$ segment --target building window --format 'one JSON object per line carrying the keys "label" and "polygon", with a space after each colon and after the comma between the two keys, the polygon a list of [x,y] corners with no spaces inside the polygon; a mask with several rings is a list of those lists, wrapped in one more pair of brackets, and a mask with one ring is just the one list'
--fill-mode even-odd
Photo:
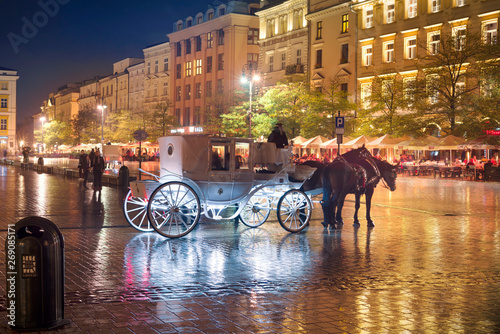
{"label": "building window", "polygon": [[416,79],[413,77],[408,77],[403,79],[403,92],[405,101],[408,106],[412,106],[414,102],[415,96],[415,85]]}
{"label": "building window", "polygon": [[466,0],[456,0],[456,7],[461,7],[466,5]]}
{"label": "building window", "polygon": [[365,109],[370,107],[371,88],[371,83],[362,83],[361,86],[361,102],[364,109],[365,107]]}
{"label": "building window", "polygon": [[317,34],[316,39],[322,39],[322,21],[318,21],[317,23],[316,34]]}
{"label": "building window", "polygon": [[212,73],[212,56],[208,56],[207,59],[206,69],[206,73]]}
{"label": "building window", "polygon": [[348,92],[348,83],[341,83],[340,90],[343,94],[344,92],[344,97],[347,98]]}
{"label": "building window", "polygon": [[194,112],[193,125],[196,126],[201,124],[201,107],[199,106],[195,106],[194,108]]}
{"label": "building window", "polygon": [[428,75],[426,79],[426,86],[429,102],[429,103],[434,104],[438,103],[439,101],[439,92],[436,86],[439,80],[438,76],[436,75]]}
{"label": "building window", "polygon": [[166,83],[163,83],[163,95],[168,95],[168,83],[164,82]]}
{"label": "building window", "polygon": [[251,45],[255,45],[259,43],[258,42],[259,29],[251,28],[248,31],[248,37],[247,44]]}
{"label": "building window", "polygon": [[405,59],[414,59],[416,58],[416,54],[417,38],[416,36],[412,36],[412,37],[405,38]]}
{"label": "building window", "polygon": [[300,9],[293,12],[293,29],[299,29],[303,27],[303,10]]}
{"label": "building window", "polygon": [[193,20],[189,19],[187,20],[186,21],[186,27],[191,27],[192,25],[192,21]]}
{"label": "building window", "polygon": [[224,70],[224,54],[222,53],[220,54],[218,54],[218,65],[217,67],[219,71]]}
{"label": "building window", "polygon": [[440,39],[440,33],[441,32],[438,31],[434,32],[428,33],[428,51],[430,55],[436,55],[439,53]]}
{"label": "building window", "polygon": [[373,27],[373,6],[367,6],[364,13],[365,15],[365,28],[369,28]]}
{"label": "building window", "polygon": [[214,33],[210,32],[208,33],[207,34],[207,48],[212,48],[213,46],[213,34]]}
{"label": "building window", "polygon": [[151,71],[151,65],[149,61],[147,64],[147,74],[149,75]]}
{"label": "building window", "polygon": [[176,56],[179,57],[182,55],[181,44],[182,43],[178,42],[176,44]]}
{"label": "building window", "polygon": [[165,58],[164,61],[164,69],[163,69],[166,73],[169,69],[168,62],[168,58]]}
{"label": "building window", "polygon": [[217,93],[219,94],[223,94],[224,92],[224,84],[223,79],[218,79],[217,84]]}
{"label": "building window", "polygon": [[258,58],[259,54],[257,53],[248,53],[247,56],[247,63],[250,67],[252,70],[256,70],[258,66]]}
{"label": "building window", "polygon": [[455,41],[455,47],[457,51],[461,51],[464,49],[466,40],[466,26],[464,25],[465,26],[460,26],[452,28],[452,35]]}
{"label": "building window", "polygon": [[322,65],[322,49],[318,50],[316,50],[316,61],[315,68],[320,68],[324,67]]}
{"label": "building window", "polygon": [[301,65],[302,61],[301,63],[301,49],[297,49],[296,52],[296,63],[297,65]]}
{"label": "building window", "polygon": [[286,66],[286,54],[284,53],[282,53],[281,58],[281,70],[284,70]]}
{"label": "building window", "polygon": [[362,52],[363,66],[371,66],[372,64],[372,53],[373,47],[372,45],[362,46]]}
{"label": "building window", "polygon": [[181,123],[181,110],[180,108],[176,108],[175,111],[175,117],[176,123],[180,125]]}
{"label": "building window", "polygon": [[340,63],[343,64],[347,63],[349,62],[348,58],[349,54],[349,44],[342,44],[341,47],[341,54]]}
{"label": "building window", "polygon": [[212,20],[214,17],[214,13],[215,12],[211,11],[207,13],[207,18],[208,20]]}
{"label": "building window", "polygon": [[455,89],[455,93],[459,101],[460,101],[461,98],[465,91],[465,83],[464,81],[460,81],[456,83]]}
{"label": "building window", "polygon": [[275,34],[275,20],[273,19],[269,19],[271,20],[267,20],[266,25],[267,28],[266,29],[267,37],[273,37]]}
{"label": "building window", "polygon": [[274,56],[270,56],[269,59],[269,72],[273,72],[274,68]]}
{"label": "building window", "polygon": [[177,64],[176,67],[176,79],[181,79],[181,64]]}
{"label": "building window", "polygon": [[202,47],[202,40],[201,36],[196,36],[195,39],[196,39],[196,43],[195,48],[196,48],[196,52],[201,51]]}
{"label": "building window", "polygon": [[192,40],[189,39],[185,40],[185,54],[191,54],[191,41]]}
{"label": "building window", "polygon": [[223,29],[219,29],[218,32],[218,45],[224,45],[224,31]]}
{"label": "building window", "polygon": [[155,73],[157,73],[159,69],[158,66],[158,60],[156,60],[155,63]]}
{"label": "building window", "polygon": [[201,15],[199,16],[197,16],[196,21],[197,24],[199,24],[203,22],[203,16]]}
{"label": "building window", "polygon": [[176,86],[176,101],[181,101],[181,86]]}
{"label": "building window", "polygon": [[347,14],[343,14],[342,17],[342,28],[341,32],[343,33],[347,33],[349,29],[349,20],[348,22],[349,15]]}
{"label": "building window", "polygon": [[0,85],[0,89],[3,90],[8,90],[8,82],[1,82]]}
{"label": "building window", "polygon": [[177,24],[177,31],[178,31],[182,30],[183,26],[182,22],[178,23]]}
{"label": "building window", "polygon": [[195,99],[200,99],[202,95],[201,83],[196,83],[195,88]]}
{"label": "building window", "polygon": [[190,126],[190,107],[186,107],[185,109],[183,122],[183,126]]}
{"label": "building window", "polygon": [[196,75],[201,75],[202,73],[202,59],[196,59]]}
{"label": "building window", "polygon": [[8,102],[7,98],[1,98],[0,103],[0,108],[7,108],[8,106]]}
{"label": "building window", "polygon": [[390,63],[395,61],[394,54],[394,41],[383,42],[384,58],[384,62],[386,63]]}
{"label": "building window", "polygon": [[483,39],[484,43],[490,45],[497,44],[498,26],[498,22],[496,18],[495,20],[487,21],[482,23],[483,37]]}
{"label": "building window", "polygon": [[219,12],[218,16],[226,15],[225,14],[225,9],[226,8],[223,7],[219,8]]}
{"label": "building window", "polygon": [[206,97],[211,97],[212,95],[212,81],[207,81],[206,84]]}
{"label": "building window", "polygon": [[436,13],[441,11],[441,0],[431,0],[431,11],[432,13]]}
{"label": "building window", "polygon": [[189,84],[185,86],[185,100],[190,100],[191,96],[191,84],[190,86]]}
{"label": "building window", "polygon": [[154,87],[153,90],[153,95],[155,98],[158,94],[158,92],[157,83],[155,83],[153,87]]}
{"label": "building window", "polygon": [[406,0],[407,4],[407,18],[413,18],[417,16],[417,0]]}
{"label": "building window", "polygon": [[0,122],[0,130],[7,130],[7,119],[1,119]]}
{"label": "building window", "polygon": [[192,63],[191,61],[187,61],[185,64],[185,75],[186,77],[190,77],[192,74]]}
{"label": "building window", "polygon": [[386,4],[386,23],[393,23],[395,20],[395,4],[394,0],[390,1],[389,0]]}

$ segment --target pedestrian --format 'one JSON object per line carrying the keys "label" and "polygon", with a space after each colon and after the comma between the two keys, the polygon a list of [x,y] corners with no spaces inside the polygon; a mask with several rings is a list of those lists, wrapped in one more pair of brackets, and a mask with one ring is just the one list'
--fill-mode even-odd
{"label": "pedestrian", "polygon": [[103,156],[102,158],[99,150],[96,150],[92,165],[94,177],[93,187],[94,191],[101,191],[102,187],[102,175],[104,171],[105,167]]}
{"label": "pedestrian", "polygon": [[93,167],[94,158],[95,156],[95,152],[93,148],[92,148],[90,153],[89,154],[90,166]]}
{"label": "pedestrian", "polygon": [[284,132],[282,123],[277,123],[268,138],[268,142],[273,142],[275,143],[277,148],[280,149],[285,148],[285,146],[288,146],[288,139],[286,133]]}
{"label": "pedestrian", "polygon": [[79,159],[80,177],[81,179],[83,176],[83,184],[86,189],[90,164],[90,160],[88,156],[84,151],[85,150],[81,150],[81,154]]}
{"label": "pedestrian", "polygon": [[4,159],[5,161],[7,157],[7,149],[4,149],[3,155]]}

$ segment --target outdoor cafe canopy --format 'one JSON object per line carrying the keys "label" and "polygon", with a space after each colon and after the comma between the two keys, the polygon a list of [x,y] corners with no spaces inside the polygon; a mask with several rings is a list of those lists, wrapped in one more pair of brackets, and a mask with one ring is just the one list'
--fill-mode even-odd
{"label": "outdoor cafe canopy", "polygon": [[371,141],[373,140],[371,138],[364,135],[363,135],[344,143],[346,144],[342,144],[342,148],[356,148],[360,147],[364,144],[365,145]]}
{"label": "outdoor cafe canopy", "polygon": [[[329,140],[320,144],[320,148],[323,149],[337,149],[338,147],[337,137],[333,139]],[[349,141],[352,139],[344,135],[343,140],[344,141]]]}
{"label": "outdoor cafe canopy", "polygon": [[320,148],[320,144],[321,144],[324,142],[328,141],[328,139],[320,135],[313,138],[312,138],[301,144],[300,143],[300,147],[304,149],[309,148]]}

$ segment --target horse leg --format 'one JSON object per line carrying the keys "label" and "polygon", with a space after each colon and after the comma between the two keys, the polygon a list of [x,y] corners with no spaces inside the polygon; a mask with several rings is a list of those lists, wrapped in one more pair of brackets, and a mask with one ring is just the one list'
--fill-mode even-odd
{"label": "horse leg", "polygon": [[360,203],[361,193],[355,193],[355,210],[353,226],[356,227],[360,227],[360,224],[358,218],[358,212],[360,207]]}
{"label": "horse leg", "polygon": [[371,219],[370,213],[371,207],[371,202],[374,191],[374,188],[370,187],[368,188],[367,188],[365,192],[366,206],[366,212],[367,226],[369,227],[373,227],[375,226],[372,220]]}
{"label": "horse leg", "polygon": [[324,221],[321,223],[324,227],[325,229],[329,228],[327,227],[332,224],[333,211],[332,198],[331,199],[332,195],[331,191],[330,193],[324,190],[323,194],[323,198],[321,202],[324,217]]}
{"label": "horse leg", "polygon": [[338,229],[342,228],[343,225],[342,212],[343,207],[346,195],[342,195],[344,196],[339,196],[337,200],[337,205],[336,220],[336,224]]}

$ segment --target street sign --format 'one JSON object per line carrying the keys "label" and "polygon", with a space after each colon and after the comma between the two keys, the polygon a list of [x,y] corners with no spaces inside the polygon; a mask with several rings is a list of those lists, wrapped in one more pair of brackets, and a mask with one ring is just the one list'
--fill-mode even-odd
{"label": "street sign", "polygon": [[342,127],[343,128],[337,128],[335,129],[335,133],[338,135],[342,135],[344,134],[344,130],[346,130]]}
{"label": "street sign", "polygon": [[133,133],[133,137],[137,140],[139,141],[143,141],[148,138],[146,131],[142,130],[137,130]]}
{"label": "street sign", "polygon": [[338,116],[336,117],[335,118],[335,122],[337,130],[338,128],[342,128],[343,130],[345,122],[344,121],[344,117]]}
{"label": "street sign", "polygon": [[338,144],[342,144],[343,142],[343,135],[341,134],[337,134],[337,142]]}

